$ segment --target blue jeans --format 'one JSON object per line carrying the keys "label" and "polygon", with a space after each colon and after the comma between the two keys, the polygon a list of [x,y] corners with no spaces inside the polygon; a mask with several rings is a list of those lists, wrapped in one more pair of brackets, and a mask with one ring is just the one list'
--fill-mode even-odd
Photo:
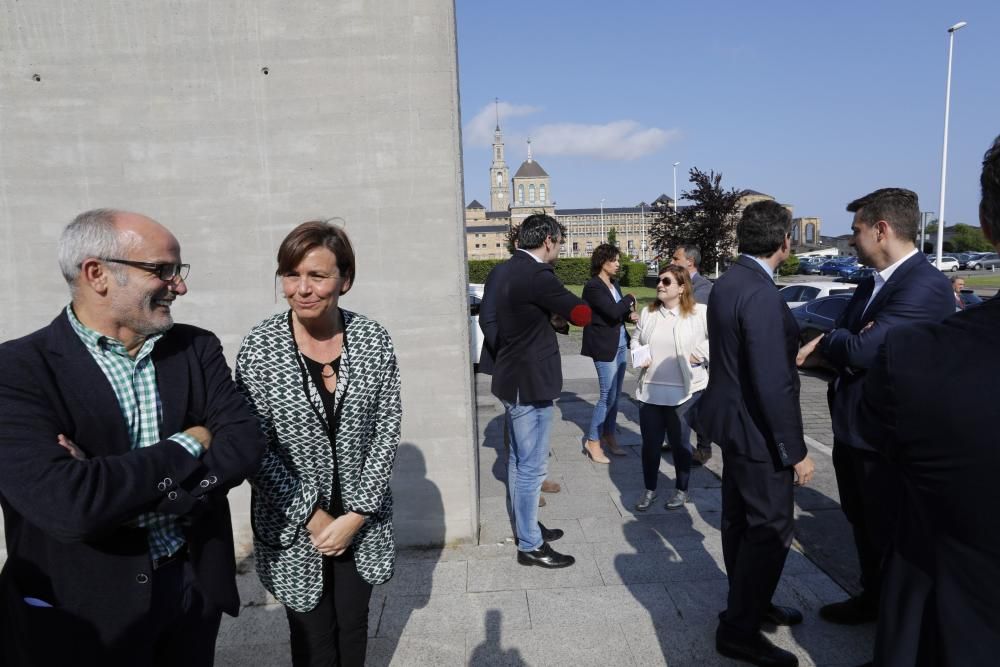
{"label": "blue jeans", "polygon": [[595,405],[587,435],[588,440],[598,441],[602,434],[615,434],[619,399],[626,368],[626,347],[623,345],[618,348],[615,359],[611,361],[594,361],[599,381],[600,397]]}
{"label": "blue jeans", "polygon": [[554,411],[553,400],[521,404],[503,401],[510,439],[508,463],[508,490],[511,513],[513,517],[518,550],[523,551],[532,551],[542,547],[543,541],[537,519],[538,505],[541,485],[546,476],[549,450],[549,434]]}

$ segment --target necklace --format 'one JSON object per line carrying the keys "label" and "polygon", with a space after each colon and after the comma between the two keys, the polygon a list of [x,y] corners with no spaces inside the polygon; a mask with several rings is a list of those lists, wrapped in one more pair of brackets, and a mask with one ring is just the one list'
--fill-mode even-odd
{"label": "necklace", "polygon": [[321,376],[326,379],[331,378],[336,376],[336,371],[332,368],[330,364],[325,364],[321,369]]}

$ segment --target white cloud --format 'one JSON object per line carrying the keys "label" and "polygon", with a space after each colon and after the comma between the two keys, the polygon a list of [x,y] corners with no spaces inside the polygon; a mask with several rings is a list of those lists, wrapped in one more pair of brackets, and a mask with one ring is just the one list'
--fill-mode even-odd
{"label": "white cloud", "polygon": [[609,160],[633,160],[655,152],[671,140],[681,135],[678,129],[643,128],[638,122],[630,120],[620,120],[601,125],[565,123],[542,125],[531,132],[533,151],[537,156],[558,155],[588,156]]}
{"label": "white cloud", "polygon": [[529,115],[538,112],[540,108],[527,105],[513,105],[506,102],[500,102],[498,106],[492,103],[485,106],[463,127],[463,142],[469,146],[486,147],[491,145],[493,141],[493,134],[497,119],[497,108],[499,108],[500,120],[502,128],[508,119]]}

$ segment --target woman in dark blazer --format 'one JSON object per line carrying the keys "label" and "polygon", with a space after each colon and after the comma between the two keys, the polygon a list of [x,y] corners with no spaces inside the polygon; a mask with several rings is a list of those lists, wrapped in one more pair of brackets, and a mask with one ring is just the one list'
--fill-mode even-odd
{"label": "woman in dark blazer", "polygon": [[622,296],[618,283],[613,279],[620,267],[619,251],[614,245],[604,243],[595,248],[591,258],[591,278],[585,285],[582,296],[593,311],[591,325],[584,328],[581,354],[594,360],[600,388],[600,397],[594,409],[587,433],[584,439],[583,452],[597,463],[610,463],[600,447],[603,442],[613,455],[625,456],[616,439],[616,423],[620,393],[626,368],[626,352],[629,342],[629,337],[623,325],[626,321],[636,321],[635,297],[631,295]]}
{"label": "woman in dark blazer", "polygon": [[385,582],[393,573],[395,552],[392,531],[392,500],[389,483],[400,434],[401,412],[399,371],[388,332],[374,320],[338,307],[339,297],[350,289],[355,275],[354,252],[344,230],[326,222],[316,221],[301,224],[284,239],[279,250],[277,274],[290,309],[261,321],[246,337],[237,357],[236,382],[258,417],[269,447],[259,470],[250,480],[252,488],[251,518],[255,541],[255,565],[263,585],[285,606],[290,629],[292,664],[296,667],[320,665],[362,666],[365,661],[369,601],[373,585]]}

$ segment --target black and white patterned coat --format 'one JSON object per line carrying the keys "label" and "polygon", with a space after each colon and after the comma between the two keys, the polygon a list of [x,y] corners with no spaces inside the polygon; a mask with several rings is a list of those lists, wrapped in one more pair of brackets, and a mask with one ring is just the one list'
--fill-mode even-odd
{"label": "black and white patterned coat", "polygon": [[[334,469],[324,406],[313,381],[304,381],[299,351],[289,328],[290,311],[266,318],[246,336],[237,357],[236,382],[258,417],[269,445],[258,473],[250,479],[253,491],[251,506],[257,572],[264,586],[282,603],[297,611],[310,611],[318,602],[323,590],[321,554],[312,546],[305,525],[317,507],[330,510]],[[392,525],[392,501],[389,482],[400,436],[401,408],[398,366],[389,334],[379,323],[358,314],[342,310],[346,331],[334,399],[343,405],[335,437],[341,494],[345,511],[355,511],[368,516],[352,543],[358,573],[370,584],[383,583],[393,575],[395,552]]]}

